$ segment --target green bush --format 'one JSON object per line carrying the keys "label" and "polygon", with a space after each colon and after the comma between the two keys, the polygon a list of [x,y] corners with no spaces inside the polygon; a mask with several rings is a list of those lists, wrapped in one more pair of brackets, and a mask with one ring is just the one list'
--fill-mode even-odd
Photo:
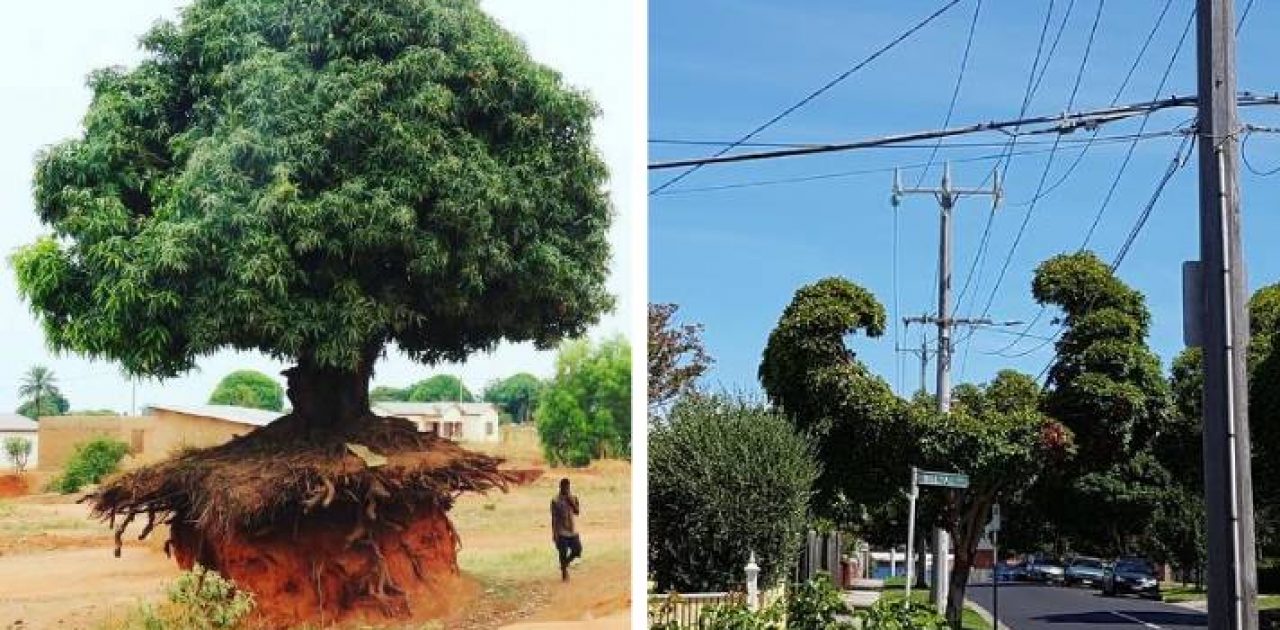
{"label": "green bush", "polygon": [[882,599],[868,609],[858,612],[857,616],[863,630],[944,630],[948,627],[944,618],[936,613],[928,604],[914,603],[903,599],[889,600]]}
{"label": "green bush", "polygon": [[845,626],[836,620],[837,615],[849,615],[851,611],[845,604],[829,575],[819,574],[816,578],[808,582],[796,585],[788,593],[786,605],[788,628],[794,630],[832,630]]}
{"label": "green bush", "polygon": [[250,593],[239,590],[233,582],[224,578],[218,573],[197,565],[191,571],[183,573],[169,588],[167,602],[158,606],[143,604],[126,622],[124,627],[145,630],[228,630],[237,627],[252,611],[255,605],[253,597]]}
{"label": "green bush", "polygon": [[754,402],[727,396],[691,396],[676,403],[666,423],[652,427],[649,448],[649,560],[653,577],[660,591],[707,592],[741,589],[745,581],[744,568],[752,551],[759,560],[761,588],[768,588],[787,575],[799,553],[814,479],[819,474],[808,440],[797,433],[785,418]]}
{"label": "green bush", "polygon": [[105,476],[116,471],[122,458],[128,453],[129,446],[121,441],[104,438],[98,438],[88,442],[77,445],[73,454],[67,463],[62,474],[53,481],[52,485],[55,490],[65,494],[77,492],[84,486],[98,483]]}

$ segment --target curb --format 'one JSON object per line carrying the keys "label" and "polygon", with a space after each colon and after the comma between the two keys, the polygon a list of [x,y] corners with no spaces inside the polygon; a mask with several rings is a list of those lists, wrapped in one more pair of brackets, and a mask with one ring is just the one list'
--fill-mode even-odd
{"label": "curb", "polygon": [[[992,624],[994,620],[990,613],[972,600],[966,599],[965,604],[966,608],[973,610],[976,613],[988,624]],[[999,622],[999,630],[1012,630],[1002,622]]]}

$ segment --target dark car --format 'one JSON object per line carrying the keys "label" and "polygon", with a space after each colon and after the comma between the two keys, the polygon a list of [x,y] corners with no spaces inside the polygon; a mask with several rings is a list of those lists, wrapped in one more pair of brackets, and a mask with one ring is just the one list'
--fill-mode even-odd
{"label": "dark car", "polygon": [[1136,558],[1122,558],[1106,569],[1102,583],[1102,595],[1112,596],[1122,594],[1133,594],[1159,600],[1161,596],[1159,582],[1153,566],[1144,559]]}
{"label": "dark car", "polygon": [[1062,583],[1065,578],[1064,570],[1061,564],[1051,556],[1039,554],[1030,557],[1025,564],[1028,580],[1049,583]]}
{"label": "dark car", "polygon": [[1064,571],[1064,581],[1066,585],[1071,586],[1075,585],[1094,586],[1101,585],[1105,576],[1105,565],[1099,558],[1085,557],[1077,557],[1068,564]]}
{"label": "dark car", "polygon": [[1010,564],[1002,562],[996,565],[994,571],[994,580],[1000,582],[1011,582],[1026,581],[1028,577],[1024,566],[1020,564]]}

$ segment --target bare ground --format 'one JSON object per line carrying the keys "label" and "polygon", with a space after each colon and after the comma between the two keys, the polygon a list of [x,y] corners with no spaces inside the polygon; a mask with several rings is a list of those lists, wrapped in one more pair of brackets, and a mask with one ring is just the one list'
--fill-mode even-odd
{"label": "bare ground", "polygon": [[[532,484],[513,489],[509,494],[462,496],[451,515],[463,541],[458,560],[464,576],[475,587],[460,595],[460,612],[443,621],[445,628],[524,630],[620,629],[629,627],[630,541],[630,466],[622,462],[602,462],[584,470],[552,470]],[[143,542],[126,539],[121,559],[112,557],[113,541],[108,527],[88,519],[87,508],[59,495],[36,495],[0,501],[0,629],[128,627],[117,625],[144,602],[162,602],[167,585],[178,575],[177,565],[162,552],[162,535]],[[584,507],[579,523],[585,550],[583,560],[573,568],[569,583],[560,582],[549,526],[549,502],[562,475],[571,479]],[[488,449],[511,459],[514,467],[545,466],[532,449]],[[409,624],[385,625],[385,630],[424,627],[424,619]]]}

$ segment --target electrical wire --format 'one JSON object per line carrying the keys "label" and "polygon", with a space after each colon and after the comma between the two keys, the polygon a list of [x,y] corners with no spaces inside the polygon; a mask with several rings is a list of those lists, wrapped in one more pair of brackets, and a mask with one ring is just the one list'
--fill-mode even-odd
{"label": "electrical wire", "polygon": [[[1136,148],[1136,142],[1130,145],[1093,219],[1082,243],[1077,251],[1084,251],[1095,232],[1111,202],[1120,182],[1132,159]],[[1156,89],[1155,94],[1159,95],[1163,90],[1194,22],[1195,11],[1193,8]],[[1168,2],[1157,23],[1149,33],[1147,38],[1130,68],[1125,78],[1113,99],[1118,100],[1132,76],[1169,7]],[[1029,331],[1041,320],[1046,308],[1042,306],[1036,315],[1023,331]],[[1020,343],[1022,339],[1016,339],[996,352],[1003,355]],[[1150,114],[1143,116],[1138,133],[1141,135],[1150,119]],[[1045,344],[1041,344],[1033,349],[1038,349]]]}
{"label": "electrical wire", "polygon": [[[857,63],[771,118],[743,136],[739,142],[749,141],[757,135],[806,105],[904,41],[955,6],[961,0],[950,0],[946,4]],[[701,168],[703,164],[699,164],[673,177],[650,191],[651,195],[661,191],[682,180]],[[736,143],[719,150],[714,156],[721,156],[740,145]]]}
{"label": "electrical wire", "polygon": [[[1154,39],[1173,4],[1173,0],[1167,0],[1144,40],[1111,100],[1111,105],[1118,103]],[[1091,145],[1087,143],[1085,148],[1063,175],[1045,194],[1057,189],[1079,165]],[[1081,251],[1086,247],[1096,227],[1107,207],[1105,201],[1097,213],[1083,243],[1079,249]],[[1046,310],[1043,305],[1022,332],[1029,332],[1042,318]],[[1005,352],[1020,343],[1021,339],[1001,348],[1000,352]],[[962,373],[967,364],[967,351],[962,364]],[[1100,130],[1095,130],[1090,139],[1091,143],[1097,136]],[[1021,204],[1011,204],[1013,208]],[[1033,201],[1040,196],[1034,196]]]}
{"label": "electrical wire", "polygon": [[1280,165],[1270,170],[1261,170],[1255,167],[1250,160],[1247,153],[1247,145],[1248,141],[1257,130],[1250,129],[1246,131],[1241,142],[1240,151],[1241,159],[1247,170],[1256,175],[1263,177],[1269,177],[1280,173]]}
{"label": "electrical wire", "polygon": [[[942,125],[943,129],[950,126],[966,72],[983,0],[977,0],[971,20],[955,83],[954,83],[950,100]],[[938,139],[933,145],[926,163],[917,180],[916,187],[921,185],[936,157],[939,150],[943,143],[942,139]]]}
{"label": "electrical wire", "polygon": [[1247,19],[1254,4],[1254,0],[1248,0],[1236,25],[1235,34],[1238,36],[1246,20]]}
{"label": "electrical wire", "polygon": [[[907,171],[924,168],[927,163],[917,162],[884,167],[840,171],[793,177],[759,180],[754,180],[699,187],[681,187],[664,191],[656,196],[672,196],[788,184],[803,183],[850,177],[862,175],[891,173],[895,171]],[[950,160],[954,163],[964,163],[1003,160],[1009,155],[1002,152]],[[1116,144],[1133,140],[1135,136],[1131,134],[1124,134],[1099,138],[1095,142],[1102,145]],[[1165,137],[1181,132],[1175,129],[1161,132],[1149,132],[1136,139],[1143,141]],[[1014,156],[1031,155],[1042,155],[1048,153],[1049,148],[1014,152]]]}

